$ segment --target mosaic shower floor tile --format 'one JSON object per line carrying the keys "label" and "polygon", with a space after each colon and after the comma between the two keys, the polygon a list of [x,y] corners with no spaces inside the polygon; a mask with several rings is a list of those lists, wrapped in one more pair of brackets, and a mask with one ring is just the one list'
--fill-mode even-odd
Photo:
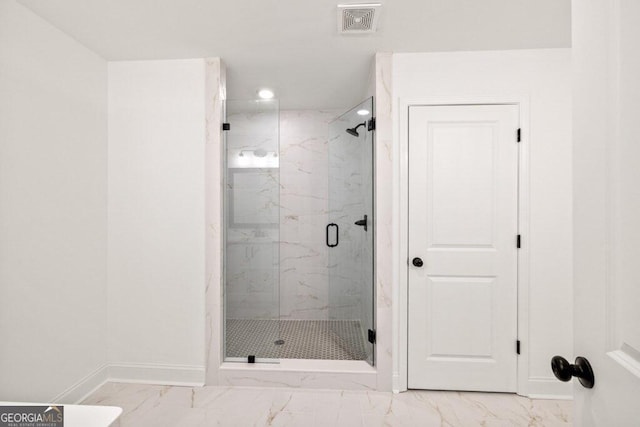
{"label": "mosaic shower floor tile", "polygon": [[367,356],[363,331],[358,321],[328,320],[279,320],[227,319],[226,326],[226,357],[246,357],[252,354],[258,358],[281,359],[365,360]]}

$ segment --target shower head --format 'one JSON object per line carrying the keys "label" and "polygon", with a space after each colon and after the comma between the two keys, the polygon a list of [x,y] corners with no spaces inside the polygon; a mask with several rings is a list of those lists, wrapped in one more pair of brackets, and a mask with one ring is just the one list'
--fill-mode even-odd
{"label": "shower head", "polygon": [[346,129],[346,132],[351,135],[357,137],[359,137],[358,128],[366,125],[366,122],[364,122],[359,124],[355,127]]}

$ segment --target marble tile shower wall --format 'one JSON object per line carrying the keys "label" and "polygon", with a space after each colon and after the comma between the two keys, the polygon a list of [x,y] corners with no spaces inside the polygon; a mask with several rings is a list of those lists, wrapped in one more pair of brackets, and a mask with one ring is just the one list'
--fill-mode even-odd
{"label": "marble tile shower wall", "polygon": [[[232,124],[232,133],[228,138],[228,167],[233,175],[234,189],[228,195],[227,201],[232,203],[235,211],[243,210],[244,214],[228,212],[231,221],[227,223],[226,318],[272,318],[322,320],[329,318],[328,248],[325,243],[325,227],[328,221],[328,125],[341,111],[281,111],[279,122],[279,150],[277,149],[278,135],[273,133],[274,113],[228,113],[227,121]],[[258,175],[246,176],[246,168],[269,166]],[[267,154],[250,165],[252,152],[263,149]],[[238,176],[248,186],[256,186],[257,192],[239,188]],[[251,216],[262,223],[260,227],[241,225],[252,223]],[[251,205],[260,207],[254,212],[246,212]],[[234,217],[242,218],[242,222],[235,222]],[[278,151],[278,157],[270,155],[274,151]]]}
{"label": "marble tile shower wall", "polygon": [[226,201],[225,230],[226,235],[225,268],[225,312],[227,318],[237,319],[246,318],[269,319],[279,317],[279,191],[278,114],[276,110],[258,111],[251,104],[228,101],[227,106],[227,122],[231,123],[231,131],[226,135],[227,153]]}
{"label": "marble tile shower wall", "polygon": [[287,319],[322,320],[329,318],[329,293],[328,248],[325,241],[325,228],[328,221],[328,123],[339,115],[340,111],[282,111],[280,121],[281,126],[280,153],[280,239],[280,289],[281,317]]}

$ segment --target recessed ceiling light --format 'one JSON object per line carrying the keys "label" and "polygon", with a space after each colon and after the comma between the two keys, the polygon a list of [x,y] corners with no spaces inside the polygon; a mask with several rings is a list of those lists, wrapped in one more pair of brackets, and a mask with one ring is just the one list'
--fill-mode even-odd
{"label": "recessed ceiling light", "polygon": [[362,110],[358,110],[357,113],[358,115],[365,116],[371,113],[369,112],[371,111],[364,109],[360,109]]}
{"label": "recessed ceiling light", "polygon": [[274,97],[274,93],[272,90],[268,89],[262,89],[258,91],[258,96],[263,99],[271,99]]}

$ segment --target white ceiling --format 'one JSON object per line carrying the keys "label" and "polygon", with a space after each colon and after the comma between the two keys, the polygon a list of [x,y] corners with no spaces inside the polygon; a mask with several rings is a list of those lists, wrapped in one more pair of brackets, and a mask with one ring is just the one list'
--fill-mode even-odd
{"label": "white ceiling", "polygon": [[107,60],[170,59],[220,56],[228,66],[228,94],[233,99],[254,98],[257,89],[264,86],[274,88],[283,109],[316,109],[349,107],[359,102],[365,89],[374,52],[399,52],[570,47],[570,0],[383,0],[378,31],[373,35],[341,36],[336,31],[336,7],[339,0],[21,0],[21,3]]}

